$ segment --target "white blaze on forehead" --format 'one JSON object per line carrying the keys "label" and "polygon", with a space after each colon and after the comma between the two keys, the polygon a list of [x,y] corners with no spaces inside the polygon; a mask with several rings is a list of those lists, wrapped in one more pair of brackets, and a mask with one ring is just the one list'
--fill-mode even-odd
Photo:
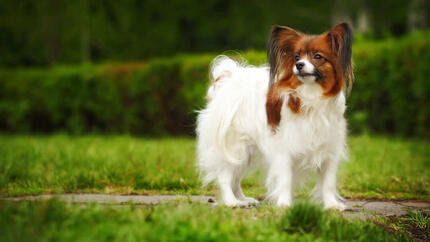
{"label": "white blaze on forehead", "polygon": [[313,64],[307,59],[307,57],[300,59],[299,62],[304,64],[303,69],[302,67],[302,72],[305,73],[313,74],[312,73],[314,72],[315,68]]}
{"label": "white blaze on forehead", "polygon": [[[313,73],[315,70],[315,68],[313,64],[308,60],[307,56],[304,56],[303,58],[296,62],[297,63],[302,63],[304,64],[301,71],[302,74],[313,74]],[[304,82],[302,83],[313,82],[317,79],[316,78],[315,76],[299,76],[299,71],[296,66],[295,64],[293,68],[293,73],[297,75],[299,81]]]}

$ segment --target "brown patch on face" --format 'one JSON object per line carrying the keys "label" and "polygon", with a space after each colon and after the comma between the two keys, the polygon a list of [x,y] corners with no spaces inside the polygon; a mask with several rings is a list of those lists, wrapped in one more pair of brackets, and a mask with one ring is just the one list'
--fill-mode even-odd
{"label": "brown patch on face", "polygon": [[306,42],[302,45],[301,49],[301,55],[306,55],[308,59],[314,66],[318,75],[316,82],[320,85],[323,91],[323,95],[327,97],[337,95],[342,89],[344,85],[344,80],[342,75],[337,75],[336,67],[337,57],[332,51],[331,45],[327,42],[327,38],[326,33],[318,36],[308,38]]}
{"label": "brown patch on face", "polygon": [[295,95],[293,94],[289,94],[288,105],[288,106],[292,112],[297,114],[300,113],[301,105],[301,99]]}
{"label": "brown patch on face", "polygon": [[277,79],[282,79],[281,75],[285,75],[282,77],[288,80],[290,75],[292,75],[292,68],[295,64],[294,57],[294,48],[299,40],[305,37],[305,35],[290,28],[282,26],[275,26],[272,30],[272,32],[268,42],[267,51],[267,55],[269,63],[270,69],[270,78],[269,85],[274,84]]}

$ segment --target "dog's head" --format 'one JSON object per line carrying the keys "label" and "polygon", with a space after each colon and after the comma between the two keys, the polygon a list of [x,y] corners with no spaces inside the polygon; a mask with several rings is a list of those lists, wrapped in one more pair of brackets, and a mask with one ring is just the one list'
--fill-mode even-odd
{"label": "dog's head", "polygon": [[353,80],[352,61],[352,52],[351,48],[352,40],[352,33],[350,27],[345,22],[337,25],[331,30],[320,35],[306,35],[287,27],[277,26],[273,28],[269,41],[267,50],[270,69],[270,75],[269,90],[267,94],[266,106],[267,120],[269,125],[275,130],[281,119],[281,112],[283,101],[283,96],[285,92],[290,92],[287,104],[290,109],[293,113],[300,113],[302,104],[300,97],[298,97],[291,91],[302,85],[320,85],[323,97],[331,97],[335,96],[345,89],[349,91]]}
{"label": "dog's head", "polygon": [[279,26],[274,27],[271,34],[268,45],[268,57],[270,68],[270,85],[277,83],[280,87],[295,88],[300,85],[318,83],[322,88],[324,96],[333,96],[337,94],[345,88],[349,89],[351,85],[353,76],[352,71],[352,63],[351,59],[352,55],[351,47],[352,41],[352,31],[347,23],[342,23],[337,25],[331,30],[320,35],[306,35],[287,27]]}

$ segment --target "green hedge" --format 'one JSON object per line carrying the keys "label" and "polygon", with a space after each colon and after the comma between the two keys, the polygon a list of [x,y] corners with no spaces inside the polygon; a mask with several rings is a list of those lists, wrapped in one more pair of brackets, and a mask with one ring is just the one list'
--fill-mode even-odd
{"label": "green hedge", "polygon": [[200,107],[203,103],[203,94],[207,84],[207,68],[212,56],[201,56],[197,57],[178,57],[166,60],[155,59],[148,63],[136,63],[101,65],[97,66],[93,65],[74,67],[58,67],[47,70],[19,70],[11,72],[5,71],[0,73],[0,90],[1,94],[0,109],[1,120],[0,126],[2,130],[16,132],[39,132],[66,131],[72,133],[95,132],[107,132],[112,133],[125,132],[151,135],[192,133],[194,115],[192,110]]}
{"label": "green hedge", "polygon": [[405,136],[430,137],[430,32],[417,33],[407,38],[399,39],[391,39],[383,42],[371,43],[361,43],[354,46],[354,55],[356,79],[350,96],[348,100],[350,130],[354,132],[367,131],[381,133],[397,134]]}
{"label": "green hedge", "polygon": [[[61,67],[56,67],[49,69],[24,69],[0,71],[0,130],[8,132],[42,132],[63,131],[71,133],[97,132],[110,133],[128,133],[144,135],[193,134],[196,110],[203,107],[208,80],[208,65],[215,55],[179,56],[172,58],[153,59],[142,63],[108,64]],[[393,39],[375,43],[361,42],[354,45],[354,60],[356,68],[356,80],[348,100],[348,115],[351,132],[373,132],[430,137],[430,66],[430,32],[416,34],[404,39]],[[244,52],[242,56],[252,64],[260,64],[265,62],[265,52]],[[227,52],[228,55],[237,55],[233,52]]]}

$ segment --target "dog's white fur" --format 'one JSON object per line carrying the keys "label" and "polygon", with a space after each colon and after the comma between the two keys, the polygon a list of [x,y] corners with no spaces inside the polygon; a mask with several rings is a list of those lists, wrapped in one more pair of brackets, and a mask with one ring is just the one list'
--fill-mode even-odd
{"label": "dog's white fur", "polygon": [[[260,161],[267,169],[267,176],[266,185],[268,192],[266,196],[278,206],[291,206],[293,188],[303,180],[304,175],[312,171],[317,171],[318,176],[314,194],[321,198],[326,208],[344,209],[345,207],[336,191],[336,173],[339,162],[346,157],[346,122],[343,116],[345,109],[345,97],[343,91],[333,97],[323,97],[321,87],[316,82],[306,81],[295,90],[286,91],[283,97],[284,102],[281,113],[281,121],[275,133],[267,123],[265,106],[269,83],[269,68],[248,66],[234,61],[227,57],[221,56],[213,61],[211,72],[212,83],[207,93],[208,103],[205,109],[200,111],[197,123],[197,133],[198,139],[197,152],[198,166],[203,176],[203,181],[205,185],[212,181],[216,181],[220,189],[223,202],[229,206],[241,206],[259,202],[254,199],[245,197],[239,185],[245,171]],[[286,104],[292,91],[302,102],[301,114],[293,114]]]}

